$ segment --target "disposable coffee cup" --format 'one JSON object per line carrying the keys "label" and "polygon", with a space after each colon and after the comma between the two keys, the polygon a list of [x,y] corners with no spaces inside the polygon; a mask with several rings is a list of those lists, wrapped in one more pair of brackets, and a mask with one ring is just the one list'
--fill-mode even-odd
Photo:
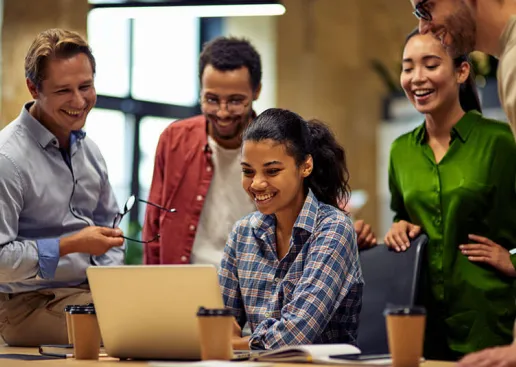
{"label": "disposable coffee cup", "polygon": [[200,307],[197,314],[199,333],[201,345],[201,356],[202,360],[231,360],[233,356],[232,347],[232,342],[234,317],[231,311],[227,309],[208,309]]}
{"label": "disposable coffee cup", "polygon": [[425,332],[426,310],[422,307],[389,307],[384,312],[386,320],[389,350],[391,355],[393,367],[418,367],[423,354],[424,332]]}
{"label": "disposable coffee cup", "polygon": [[73,305],[69,305],[64,308],[64,309],[66,321],[67,331],[68,340],[68,344],[73,344],[73,328],[70,311],[71,311],[73,307],[76,307]]}
{"label": "disposable coffee cup", "polygon": [[101,336],[94,307],[90,306],[80,306],[78,307],[73,307],[70,311],[73,329],[74,353],[76,359],[82,359],[95,360],[99,358],[101,340]]}

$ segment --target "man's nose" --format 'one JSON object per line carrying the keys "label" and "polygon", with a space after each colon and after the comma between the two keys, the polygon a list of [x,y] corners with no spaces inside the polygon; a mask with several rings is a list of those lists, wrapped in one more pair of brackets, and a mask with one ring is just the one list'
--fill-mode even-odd
{"label": "man's nose", "polygon": [[81,91],[78,90],[73,93],[72,106],[73,107],[79,109],[83,108],[85,105],[85,99],[81,92]]}
{"label": "man's nose", "polygon": [[422,36],[423,35],[427,34],[430,30],[430,22],[426,20],[422,19],[420,19],[419,22],[419,32]]}
{"label": "man's nose", "polygon": [[228,109],[228,105],[227,102],[225,103],[220,102],[219,108],[216,114],[218,118],[223,119],[228,118],[230,115],[230,113]]}

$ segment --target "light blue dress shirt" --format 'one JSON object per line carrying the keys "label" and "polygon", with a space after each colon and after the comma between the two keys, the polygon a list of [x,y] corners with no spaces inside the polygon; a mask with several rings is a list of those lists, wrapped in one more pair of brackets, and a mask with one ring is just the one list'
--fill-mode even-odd
{"label": "light blue dress shirt", "polygon": [[28,110],[33,101],[23,107],[20,115],[0,132],[0,292],[5,293],[25,292],[45,288],[76,286],[86,281],[86,268],[92,265],[123,265],[124,253],[123,248],[117,247],[100,256],[94,256],[84,253],[74,253],[59,257],[59,239],[92,225],[110,227],[118,210],[116,200],[108,179],[106,164],[97,146],[81,131],[72,132],[69,154],[61,151],[57,138],[31,115]]}

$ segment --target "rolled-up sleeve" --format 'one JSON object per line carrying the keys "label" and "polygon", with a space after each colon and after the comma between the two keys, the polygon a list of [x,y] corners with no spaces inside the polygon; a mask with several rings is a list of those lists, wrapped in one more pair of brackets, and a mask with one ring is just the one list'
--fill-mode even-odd
{"label": "rolled-up sleeve", "polygon": [[60,243],[59,239],[43,239],[36,241],[37,245],[38,253],[39,272],[38,275],[43,279],[47,279],[49,280],[54,278],[58,265],[60,257]]}

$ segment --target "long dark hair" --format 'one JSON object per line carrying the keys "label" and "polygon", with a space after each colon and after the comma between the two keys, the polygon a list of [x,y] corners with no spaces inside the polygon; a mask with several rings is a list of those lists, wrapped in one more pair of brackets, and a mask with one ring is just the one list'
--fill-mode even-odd
{"label": "long dark hair", "polygon": [[[475,81],[475,77],[471,63],[469,59],[468,55],[461,55],[453,59],[454,66],[457,68],[461,66],[465,62],[470,63],[470,72],[468,78],[465,82],[460,85],[459,92],[459,101],[462,108],[466,112],[476,110],[482,113],[482,110],[479,98],[478,91]],[[420,34],[419,30],[420,29],[416,28],[407,36],[405,42],[405,46],[411,38]]]}
{"label": "long dark hair", "polygon": [[296,113],[283,109],[271,108],[260,114],[246,129],[243,134],[243,141],[253,141],[257,142],[269,139],[285,145],[287,153],[293,157],[299,167],[311,154],[313,161],[313,171],[304,181],[305,189],[310,188],[319,201],[333,206],[337,208],[343,208],[350,197],[349,176],[344,149],[336,140],[330,129],[322,122],[315,120],[306,121]]}

